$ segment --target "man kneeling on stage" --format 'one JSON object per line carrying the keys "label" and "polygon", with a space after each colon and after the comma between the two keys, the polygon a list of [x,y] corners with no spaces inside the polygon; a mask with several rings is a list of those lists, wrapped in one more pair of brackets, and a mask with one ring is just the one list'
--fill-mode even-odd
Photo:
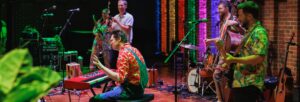
{"label": "man kneeling on stage", "polygon": [[91,102],[108,101],[112,101],[122,99],[134,99],[142,97],[144,93],[144,89],[146,86],[148,81],[148,77],[145,62],[143,57],[141,53],[135,48],[130,45],[127,40],[126,34],[124,32],[117,30],[119,31],[113,31],[110,38],[110,42],[113,49],[119,51],[119,54],[117,62],[117,71],[115,72],[106,67],[98,60],[97,56],[93,56],[93,62],[97,67],[99,69],[103,70],[109,78],[110,78],[115,81],[120,83],[120,86],[115,87],[113,90],[97,95],[96,96],[91,98],[90,101]]}

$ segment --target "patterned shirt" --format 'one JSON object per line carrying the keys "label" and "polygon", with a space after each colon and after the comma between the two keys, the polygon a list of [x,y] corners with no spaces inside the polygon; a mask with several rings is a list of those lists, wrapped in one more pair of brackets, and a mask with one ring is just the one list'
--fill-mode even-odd
{"label": "patterned shirt", "polygon": [[257,87],[261,90],[262,90],[264,83],[264,79],[266,74],[267,62],[268,44],[269,46],[268,37],[266,30],[260,23],[261,22],[255,22],[257,23],[253,25],[247,30],[246,35],[249,34],[250,34],[248,39],[247,39],[245,43],[242,47],[239,54],[241,58],[242,57],[253,55],[257,55],[265,57],[264,61],[258,64],[253,66],[251,65],[241,64],[239,63],[235,66],[233,67],[235,68],[234,73],[233,87],[235,88],[240,87],[244,87],[248,86],[253,85]]}
{"label": "patterned shirt", "polygon": [[112,26],[111,25],[111,21],[107,20],[98,20],[96,25],[94,27],[93,32],[95,36],[94,45],[96,46],[103,51],[109,51],[111,49],[110,46],[109,42],[110,38],[111,35],[108,32],[107,34],[108,30],[108,27]]}
{"label": "patterned shirt", "polygon": [[118,59],[117,62],[117,72],[119,76],[119,83],[123,83],[126,78],[131,84],[138,85],[140,82],[140,71],[139,66],[137,60],[136,60],[134,55],[128,50],[128,48],[134,51],[142,62],[145,63],[142,55],[137,49],[133,47],[128,43],[127,43],[122,47],[120,48],[119,53]]}

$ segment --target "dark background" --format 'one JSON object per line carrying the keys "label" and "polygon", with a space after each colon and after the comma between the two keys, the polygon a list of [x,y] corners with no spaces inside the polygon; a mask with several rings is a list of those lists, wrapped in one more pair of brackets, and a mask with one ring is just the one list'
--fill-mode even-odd
{"label": "dark background", "polygon": [[[100,14],[102,9],[107,7],[108,0],[2,0],[0,9],[1,13],[0,18],[5,20],[8,24],[8,40],[7,44],[8,50],[14,49],[20,45],[19,37],[21,32],[26,25],[31,25],[36,27],[40,32],[42,37],[52,37],[59,33],[53,29],[56,27],[62,27],[70,14],[67,11],[74,8],[80,8],[80,12],[74,14],[71,20],[71,25],[67,27],[66,31],[61,36],[63,44],[66,50],[78,50],[79,55],[83,56],[85,61],[85,65],[87,65],[89,58],[88,49],[91,49],[93,40],[94,38],[93,34],[80,34],[72,32],[74,30],[92,30],[93,24],[92,15],[95,14],[97,18],[100,18]],[[155,61],[155,57],[154,56],[156,45],[155,22],[155,0],[128,0],[128,7],[127,11],[134,16],[134,20],[133,33],[134,31],[133,43],[132,45],[138,48],[144,56],[146,61],[150,67]],[[52,11],[55,15],[53,17],[49,17],[46,22],[45,32],[41,32],[43,20],[40,16],[43,14],[43,10],[52,6],[52,5],[56,5],[56,9]],[[111,8],[111,16],[115,16],[118,12],[117,7],[117,0],[111,0],[110,10]]]}

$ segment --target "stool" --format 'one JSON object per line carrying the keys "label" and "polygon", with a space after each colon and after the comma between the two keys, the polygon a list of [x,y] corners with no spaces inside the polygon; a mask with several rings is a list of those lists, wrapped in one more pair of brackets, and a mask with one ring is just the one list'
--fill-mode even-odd
{"label": "stool", "polygon": [[204,96],[204,92],[208,89],[212,90],[216,95],[216,92],[212,85],[214,84],[214,81],[212,80],[208,80],[211,79],[213,76],[213,71],[208,70],[210,69],[205,68],[204,69],[200,69],[199,73],[201,78],[200,80],[201,90],[201,95]]}
{"label": "stool", "polygon": [[76,77],[82,75],[81,68],[80,69],[80,64],[74,62],[66,64],[66,74],[68,79],[71,78]]}
{"label": "stool", "polygon": [[154,94],[144,94],[143,97],[136,99],[131,99],[121,100],[117,100],[117,102],[149,102],[154,99]]}

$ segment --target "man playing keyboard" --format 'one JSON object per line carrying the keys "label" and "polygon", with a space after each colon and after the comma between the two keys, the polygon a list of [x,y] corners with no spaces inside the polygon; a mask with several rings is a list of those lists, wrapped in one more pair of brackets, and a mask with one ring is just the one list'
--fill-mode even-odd
{"label": "man playing keyboard", "polygon": [[93,56],[93,62],[97,67],[99,69],[104,71],[108,77],[115,81],[120,83],[120,85],[116,87],[112,90],[95,96],[90,99],[90,102],[115,101],[113,100],[124,99],[133,99],[142,97],[144,92],[145,85],[147,84],[148,78],[145,62],[143,57],[139,50],[133,47],[128,43],[127,38],[125,33],[119,30],[115,31],[112,31],[110,41],[112,49],[119,51],[119,54],[117,62],[117,71],[115,72],[106,67],[98,60],[97,56]]}

